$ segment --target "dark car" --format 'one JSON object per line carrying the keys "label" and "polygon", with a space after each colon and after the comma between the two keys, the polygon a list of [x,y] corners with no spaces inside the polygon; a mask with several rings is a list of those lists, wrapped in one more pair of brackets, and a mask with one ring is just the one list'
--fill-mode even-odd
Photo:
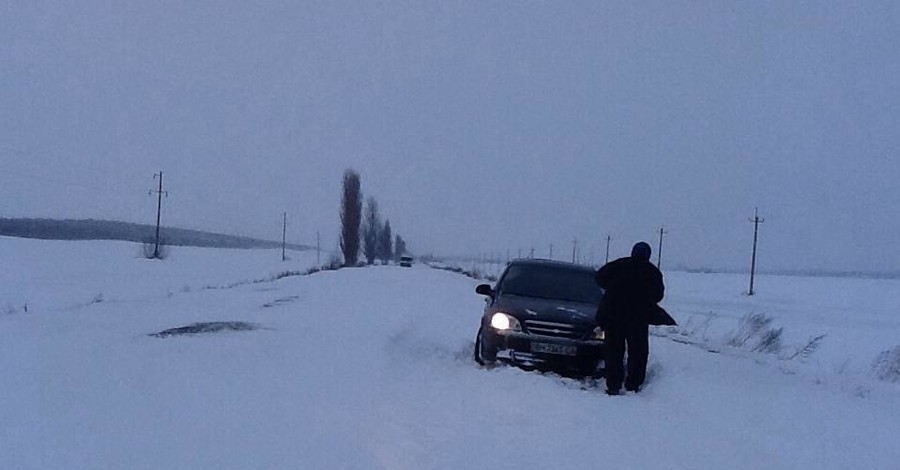
{"label": "dark car", "polygon": [[522,259],[510,262],[493,289],[489,284],[478,285],[476,293],[487,296],[486,305],[476,339],[474,357],[479,364],[486,365],[501,361],[529,369],[551,370],[583,376],[600,376],[604,368],[604,334],[596,325],[594,316],[604,291],[594,282],[594,269],[576,264],[545,260]]}

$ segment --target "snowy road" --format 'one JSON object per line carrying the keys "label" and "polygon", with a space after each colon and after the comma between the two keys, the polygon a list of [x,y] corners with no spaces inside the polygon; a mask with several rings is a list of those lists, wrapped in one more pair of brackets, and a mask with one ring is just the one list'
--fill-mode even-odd
{"label": "snowy road", "polygon": [[[506,368],[480,369],[469,358],[482,303],[470,278],[417,266],[342,270],[229,289],[183,292],[151,300],[111,300],[64,313],[5,316],[0,325],[0,469],[258,469],[281,468],[372,469],[634,468],[716,469],[727,468],[896,468],[900,451],[893,443],[900,432],[900,399],[883,392],[859,396],[744,358],[712,353],[660,337],[652,338],[652,381],[640,395],[606,397],[601,388],[582,390],[578,382]],[[263,330],[162,338],[149,337],[150,333],[199,321],[246,321],[262,325]]]}

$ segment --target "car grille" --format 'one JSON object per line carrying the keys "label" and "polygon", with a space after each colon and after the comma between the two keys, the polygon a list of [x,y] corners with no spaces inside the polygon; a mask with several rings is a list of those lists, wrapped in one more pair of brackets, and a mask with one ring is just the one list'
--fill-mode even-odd
{"label": "car grille", "polygon": [[571,324],[536,320],[525,320],[525,326],[528,332],[532,334],[559,338],[576,339],[583,339],[588,332],[586,328]]}

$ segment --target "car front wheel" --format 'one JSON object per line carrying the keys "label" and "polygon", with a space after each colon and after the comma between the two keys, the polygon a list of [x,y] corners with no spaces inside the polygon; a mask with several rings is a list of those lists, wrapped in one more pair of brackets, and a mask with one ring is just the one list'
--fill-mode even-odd
{"label": "car front wheel", "polygon": [[480,327],[476,338],[474,350],[474,358],[477,363],[483,366],[495,364],[496,358],[497,351],[492,349],[486,345],[483,339],[483,327]]}

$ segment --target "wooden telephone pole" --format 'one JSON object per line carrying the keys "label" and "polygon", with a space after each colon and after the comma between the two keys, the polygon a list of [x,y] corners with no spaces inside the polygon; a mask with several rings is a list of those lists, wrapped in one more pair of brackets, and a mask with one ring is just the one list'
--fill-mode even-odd
{"label": "wooden telephone pole", "polygon": [[754,282],[756,263],[758,232],[758,228],[759,224],[765,222],[765,219],[761,219],[758,214],[758,208],[755,208],[755,214],[753,218],[748,220],[754,224],[754,231],[753,244],[750,279],[750,285],[748,293],[750,296],[754,295]]}
{"label": "wooden telephone pole", "polygon": [[287,260],[286,255],[286,212],[283,212],[283,223],[282,246],[282,260],[283,262]]}
{"label": "wooden telephone pole", "polygon": [[659,234],[659,242],[658,253],[657,268],[661,270],[661,258],[663,242],[663,236],[669,232],[665,232],[664,226],[660,227]]}
{"label": "wooden telephone pole", "polygon": [[161,170],[160,172],[154,174],[154,179],[158,179],[159,184],[157,190],[150,190],[149,194],[156,193],[158,197],[158,203],[155,234],[155,246],[153,256],[154,259],[160,259],[160,253],[159,249],[160,243],[160,232],[161,210],[161,200],[163,195],[168,196],[167,192],[163,190],[163,174]]}
{"label": "wooden telephone pole", "polygon": [[610,244],[611,240],[611,234],[608,234],[607,238],[606,247],[606,255],[605,262],[608,263],[609,261]]}

